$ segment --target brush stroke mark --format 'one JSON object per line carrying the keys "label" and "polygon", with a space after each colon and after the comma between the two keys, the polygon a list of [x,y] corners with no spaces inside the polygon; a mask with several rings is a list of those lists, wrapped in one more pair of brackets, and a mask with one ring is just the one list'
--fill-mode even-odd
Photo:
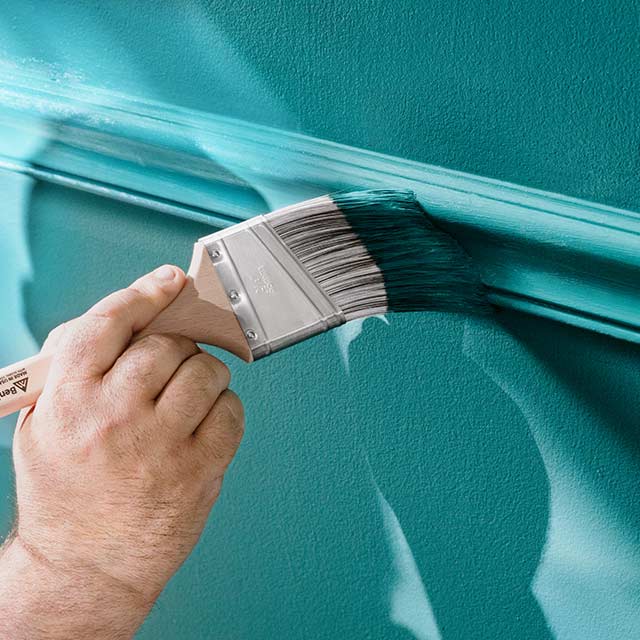
{"label": "brush stroke mark", "polygon": [[405,628],[412,633],[417,640],[442,640],[430,602],[423,583],[414,557],[395,513],[376,485],[376,490],[390,551],[393,558],[395,574],[394,580],[390,587],[389,601],[390,613],[390,618],[394,624]]}
{"label": "brush stroke mark", "polygon": [[[349,348],[352,343],[359,337],[363,330],[363,325],[368,318],[361,318],[352,320],[347,323],[336,328],[332,332],[340,353],[341,358],[347,377],[350,373]],[[385,315],[370,316],[380,320],[389,327],[389,322]]]}
{"label": "brush stroke mark", "polygon": [[[574,461],[572,451],[567,449],[556,435],[567,421],[586,422],[577,415],[556,416],[558,407],[571,407],[571,403],[554,395],[535,393],[528,387],[520,388],[517,381],[505,374],[515,367],[540,373],[536,378],[542,385],[548,375],[522,345],[497,325],[487,331],[482,320],[466,320],[462,353],[475,362],[516,405],[529,427],[545,467],[549,483],[549,518],[545,545],[531,587],[556,640],[627,638],[634,637],[640,625],[640,610],[637,599],[637,590],[640,585],[640,550],[624,536],[625,525],[599,495],[588,475]],[[497,353],[509,353],[519,364],[504,368]],[[546,397],[553,405],[549,411],[541,404],[540,399]],[[560,381],[554,379],[550,381],[557,390]],[[552,415],[552,424],[547,418]]]}
{"label": "brush stroke mark", "polygon": [[[120,117],[126,110],[122,105],[133,96],[144,95],[144,103],[153,113],[168,106],[166,91],[158,88],[154,70],[143,65],[136,50],[123,40],[117,12],[107,21],[100,12],[91,23],[101,25],[92,31],[93,49],[109,52],[111,58],[119,60],[119,67],[128,71],[115,90],[102,84],[101,79],[87,74],[82,68],[87,56],[73,44],[61,46],[57,29],[57,15],[50,23],[32,19],[27,10],[23,18],[30,26],[30,36],[18,40],[15,33],[0,24],[0,42],[17,47],[21,55],[12,59],[6,51],[0,62],[0,82],[8,83],[9,92],[0,92],[3,104],[17,110],[29,110],[13,92],[14,87],[23,87],[40,111],[57,124],[62,143],[71,142],[71,148],[95,149],[105,145],[104,133],[123,125],[109,116],[109,108]],[[283,101],[270,90],[268,82],[254,70],[230,39],[212,20],[206,7],[192,2],[181,14],[182,29],[191,35],[188,55],[206,60],[206,74],[210,76],[211,99],[214,104],[210,112],[224,112],[242,105],[248,120],[266,118],[295,129],[296,125]],[[224,141],[216,141],[196,120],[182,132],[179,151],[167,147],[166,131],[158,132],[153,127],[159,121],[154,116],[136,120],[146,135],[161,134],[149,145],[140,145],[138,149],[127,140],[115,150],[114,162],[124,158],[139,166],[140,180],[133,184],[123,185],[125,191],[145,182],[159,163],[176,172],[187,164],[201,172],[205,178],[199,186],[200,192],[207,193],[207,184],[238,186],[233,195],[245,197],[238,205],[266,212],[274,207],[237,174],[215,160],[226,147]],[[35,160],[46,164],[45,155],[13,152],[8,155],[24,160]],[[71,56],[79,67],[69,70],[56,61],[63,54],[81,54]],[[173,180],[167,180],[162,198],[169,200],[175,199]],[[179,107],[169,107],[174,116],[182,112]],[[73,102],[66,105],[63,96],[73,96]],[[187,146],[191,158],[185,159],[182,152]],[[21,17],[22,8],[15,7],[16,19]],[[55,144],[47,153],[56,156]],[[282,201],[282,197],[272,196],[273,200]],[[87,8],[88,15],[97,11]],[[14,147],[3,141],[8,149]],[[270,191],[267,179],[266,192]],[[244,186],[246,193],[239,193]]]}
{"label": "brush stroke mark", "polygon": [[[270,80],[256,70],[238,44],[224,32],[209,4],[198,2],[181,3],[178,35],[166,25],[176,26],[175,7],[161,3],[154,8],[152,21],[143,6],[116,10],[106,10],[97,4],[79,9],[71,3],[64,3],[44,19],[40,10],[29,3],[12,3],[10,8],[0,10],[0,52],[2,59],[28,73],[45,73],[61,85],[79,82],[102,89],[116,87],[123,95],[144,96],[144,100],[164,100],[170,103],[180,103],[179,98],[195,98],[192,93],[176,90],[182,81],[191,87],[199,85],[206,87],[206,110],[213,112],[240,111],[248,120],[276,120],[288,111],[285,102],[270,87]],[[159,67],[157,61],[168,51],[174,52]],[[62,31],[81,37],[59,38]],[[173,74],[174,82],[166,82]],[[133,32],[137,36],[133,41],[130,36]]]}
{"label": "brush stroke mark", "polygon": [[397,626],[405,628],[418,640],[442,640],[433,610],[412,551],[395,512],[381,491],[376,481],[368,459],[364,454],[381,513],[385,535],[392,560],[394,575],[389,588],[389,613],[391,621]]}

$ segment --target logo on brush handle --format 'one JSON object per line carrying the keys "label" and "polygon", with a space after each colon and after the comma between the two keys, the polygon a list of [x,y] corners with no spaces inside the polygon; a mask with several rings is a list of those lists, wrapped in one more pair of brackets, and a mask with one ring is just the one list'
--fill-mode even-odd
{"label": "logo on brush handle", "polygon": [[29,380],[26,369],[23,368],[12,372],[0,378],[0,398],[11,395],[15,395],[19,392],[26,393]]}

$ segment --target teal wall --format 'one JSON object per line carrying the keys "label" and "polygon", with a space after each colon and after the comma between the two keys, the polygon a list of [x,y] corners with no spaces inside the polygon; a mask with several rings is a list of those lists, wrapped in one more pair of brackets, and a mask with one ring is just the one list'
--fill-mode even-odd
{"label": "teal wall", "polygon": [[52,75],[134,95],[247,119],[382,152],[637,210],[640,206],[637,178],[640,168],[640,38],[640,8],[636,0],[585,2],[578,0],[524,2],[516,0],[396,0],[324,0],[248,2],[241,0],[182,0],[178,3],[149,0],[114,3],[53,1],[46,12],[38,0],[5,1],[0,12],[0,56],[20,66],[46,66]]}
{"label": "teal wall", "polygon": [[[640,391],[640,348],[538,319],[501,312],[490,318],[411,314],[352,324],[250,366],[233,362],[234,387],[247,404],[247,435],[199,546],[171,583],[138,637],[143,638],[305,638],[608,640],[634,638],[640,626],[640,447],[636,406]],[[632,208],[638,207],[638,10],[634,3],[387,3],[364,0],[360,3],[314,2],[205,2],[112,4],[11,2],[0,8],[0,53],[6,66],[46,68],[60,83],[81,83],[271,124],[373,149]],[[0,323],[17,327],[16,338],[0,340],[1,363],[32,352],[53,325],[79,312],[98,297],[163,261],[187,262],[190,242],[212,228],[0,171],[4,232],[0,237],[0,267],[6,276],[0,294]],[[11,461],[6,448],[0,458],[0,525],[10,526]]]}

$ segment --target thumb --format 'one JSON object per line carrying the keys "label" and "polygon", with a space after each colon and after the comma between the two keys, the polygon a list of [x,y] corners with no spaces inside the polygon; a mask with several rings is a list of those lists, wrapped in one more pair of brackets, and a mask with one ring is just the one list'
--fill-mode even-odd
{"label": "thumb", "polygon": [[184,272],[176,266],[165,265],[138,279],[127,288],[114,292],[96,304],[68,327],[61,339],[53,364],[51,375],[59,374],[69,376],[69,372],[77,371],[78,376],[84,377],[100,375],[108,371],[116,360],[127,347],[133,335],[145,327],[165,308],[174,300],[184,285],[186,278]]}

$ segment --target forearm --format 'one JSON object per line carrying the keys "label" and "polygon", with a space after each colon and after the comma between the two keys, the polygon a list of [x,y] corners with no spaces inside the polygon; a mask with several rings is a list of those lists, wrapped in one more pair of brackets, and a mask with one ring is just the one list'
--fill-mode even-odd
{"label": "forearm", "polygon": [[107,577],[99,577],[81,568],[60,569],[23,546],[18,538],[5,543],[0,552],[0,637],[15,640],[64,640],[87,638],[98,640],[119,640],[132,638],[148,613],[152,603],[140,603],[136,595],[110,583]]}

